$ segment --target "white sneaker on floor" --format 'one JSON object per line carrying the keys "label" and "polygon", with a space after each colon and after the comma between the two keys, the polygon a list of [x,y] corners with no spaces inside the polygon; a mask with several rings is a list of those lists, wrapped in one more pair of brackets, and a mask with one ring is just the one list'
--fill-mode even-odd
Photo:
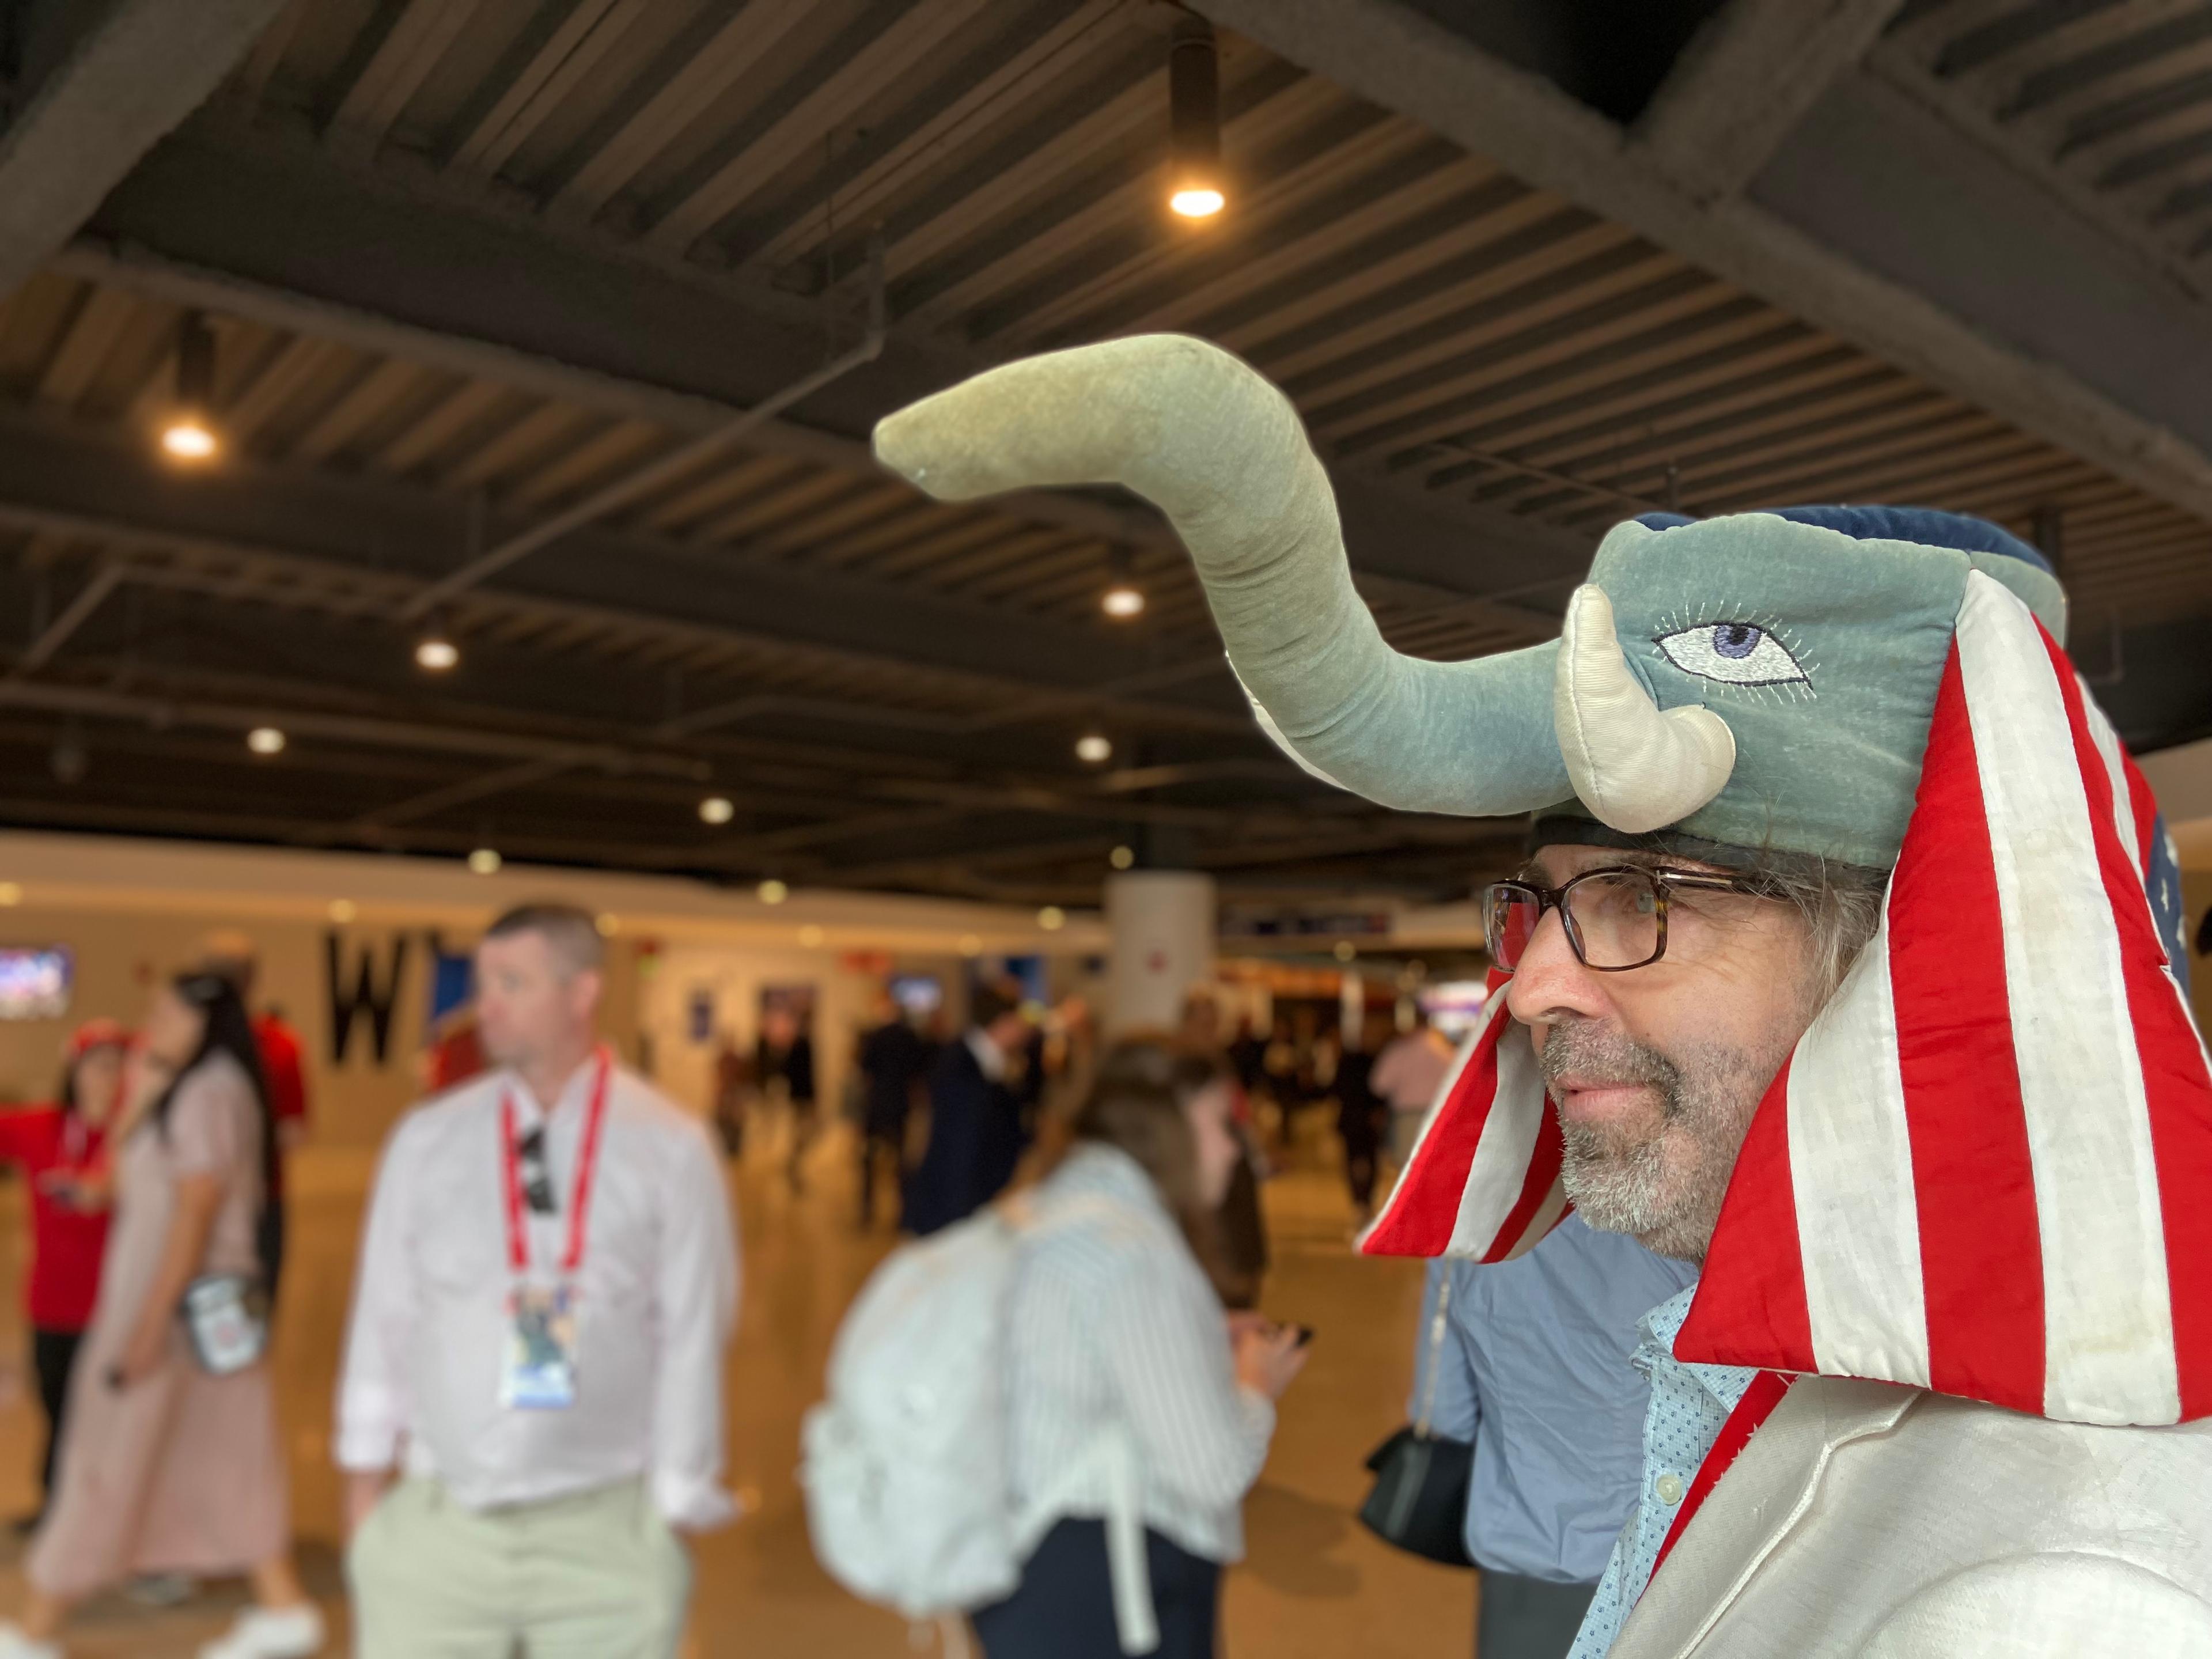
{"label": "white sneaker on floor", "polygon": [[[199,1649],[199,1659],[306,1659],[322,1651],[325,1638],[325,1623],[319,1609],[310,1603],[278,1610],[252,1607],[240,1614],[228,1633]],[[0,1659],[8,1659],[3,1650],[0,1650]]]}
{"label": "white sneaker on floor", "polygon": [[11,1621],[0,1620],[0,1659],[64,1659],[64,1650],[58,1643],[33,1641],[24,1634],[19,1626]]}

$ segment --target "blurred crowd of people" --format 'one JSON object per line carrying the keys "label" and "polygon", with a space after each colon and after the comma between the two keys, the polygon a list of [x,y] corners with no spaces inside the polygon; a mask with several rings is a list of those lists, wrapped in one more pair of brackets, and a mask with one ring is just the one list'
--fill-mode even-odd
{"label": "blurred crowd of people", "polygon": [[[599,1039],[605,941],[586,912],[542,903],[498,918],[476,950],[472,998],[429,1036],[425,1095],[387,1139],[368,1207],[337,1406],[336,1459],[345,1474],[346,1568],[362,1656],[673,1655],[690,1603],[690,1559],[678,1540],[738,1513],[723,1486],[722,1365],[739,1297],[738,1253],[724,1164],[763,1106],[789,1115],[782,1174],[799,1192],[823,1121],[811,1003],[766,1006],[755,1043],[720,1042],[706,1121],[665,1099]],[[1010,1438],[982,1483],[1004,1510],[1011,1558],[972,1622],[991,1659],[1213,1652],[1221,1570],[1242,1553],[1241,1509],[1313,1334],[1260,1313],[1269,1254],[1261,1193],[1313,1114],[1331,1111],[1353,1211],[1366,1220],[1382,1170],[1404,1164],[1451,1063],[1451,1046],[1422,1019],[1371,1008],[1353,1029],[1300,1005],[1264,1034],[1194,989],[1175,1030],[1104,1041],[1079,997],[1046,1006],[1012,977],[971,984],[958,1026],[884,989],[854,1042],[841,1106],[855,1152],[859,1224],[885,1217],[945,1262],[988,1234],[1010,1249],[988,1337],[965,1345],[994,1368],[966,1383]],[[49,1425],[20,1619],[0,1627],[0,1659],[52,1659],[72,1607],[111,1586],[156,1600],[209,1577],[244,1576],[254,1599],[206,1659],[275,1659],[322,1651],[328,1634],[293,1565],[287,1471],[265,1354],[283,1255],[283,1163],[308,1113],[299,1037],[257,992],[252,945],[225,933],[153,993],[138,1030],[95,1020],[74,1034],[52,1102],[0,1113],[0,1154],[26,1177],[34,1241],[29,1364]],[[1470,1506],[1465,1547],[1485,1562],[1484,1654],[1547,1656],[1578,1618],[1633,1464],[1636,1391],[1558,1375],[1560,1341],[1619,1349],[1626,1308],[1662,1297],[1681,1275],[1636,1245],[1570,1226],[1524,1263],[1480,1278],[1431,1273],[1416,1413],[1435,1432],[1480,1436],[1491,1490],[1520,1494],[1520,1509]],[[1604,1252],[1620,1306],[1588,1306],[1559,1263],[1572,1250]],[[835,1523],[817,1516],[817,1549],[836,1567]]]}

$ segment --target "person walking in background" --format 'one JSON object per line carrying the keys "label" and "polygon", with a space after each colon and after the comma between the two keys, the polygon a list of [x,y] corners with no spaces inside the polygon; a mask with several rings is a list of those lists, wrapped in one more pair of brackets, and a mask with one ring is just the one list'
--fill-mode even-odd
{"label": "person walking in background", "polygon": [[120,1102],[129,1035],[118,1022],[102,1019],[83,1024],[70,1040],[56,1103],[0,1113],[0,1158],[21,1169],[30,1194],[33,1256],[26,1291],[33,1370],[46,1425],[40,1468],[40,1509],[16,1523],[20,1531],[33,1530],[52,1499],[58,1449],[65,1419],[69,1381],[84,1331],[92,1317],[109,1227],[112,1190],[106,1156],[107,1134]]}
{"label": "person walking in background", "polygon": [[1358,1223],[1363,1225],[1372,1216],[1377,1162],[1388,1109],[1371,1085],[1378,1052],[1389,1034],[1389,1015],[1371,1009],[1364,1015],[1358,1044],[1343,1046],[1335,1061],[1333,1090],[1338,1103],[1338,1130],[1342,1143],[1346,1184]]}
{"label": "person walking in background", "polygon": [[292,1659],[321,1650],[324,1620],[301,1585],[290,1553],[288,1478],[252,1285],[264,1271],[258,1212],[269,1191],[276,1142],[252,1028],[234,986],[222,976],[194,972],[156,992],[145,1024],[143,1048],[113,1140],[116,1214],[95,1308],[70,1385],[54,1498],[25,1563],[30,1593],[21,1626],[0,1626],[0,1659],[52,1659],[63,1651],[53,1638],[75,1602],[137,1573],[249,1574],[255,1601],[226,1636],[200,1650],[204,1659]]}
{"label": "person walking in background", "polygon": [[918,1236],[933,1233],[963,1218],[995,1198],[1012,1181],[1026,1142],[1019,1071],[1032,1030],[1018,985],[1010,979],[978,984],[970,996],[970,1024],[963,1039],[945,1047],[929,1076],[930,1127],[927,1146],[908,1185],[902,1224]]}
{"label": "person walking in background", "polygon": [[1428,1014],[1416,1005],[1413,1027],[1392,1039],[1377,1057],[1370,1080],[1371,1087],[1389,1109],[1389,1146],[1393,1164],[1399,1171],[1405,1168],[1421,1127],[1450,1068],[1454,1053],[1450,1043],[1430,1024]]}
{"label": "person walking in background", "polygon": [[733,1159],[742,1157],[748,1103],[756,1085],[753,1062],[740,1050],[733,1036],[726,1030],[720,1035],[714,1066],[714,1095],[710,1115],[725,1155]]}
{"label": "person walking in background", "polygon": [[259,978],[259,958],[252,939],[242,932],[226,930],[210,934],[203,942],[199,971],[216,975],[229,981],[249,1013],[265,1091],[275,1126],[276,1151],[269,1201],[264,1206],[262,1255],[267,1263],[266,1293],[272,1308],[277,1297],[285,1252],[286,1188],[284,1177],[289,1155],[306,1141],[310,1115],[301,1039],[279,1008],[270,1005],[254,1015],[252,1000]]}
{"label": "person walking in background", "polygon": [[690,1593],[690,1563],[675,1533],[717,1527],[735,1513],[722,1488],[721,1358],[735,1320],[739,1270],[722,1166],[702,1126],[626,1069],[595,1038],[605,947],[591,914],[562,904],[513,909],[492,924],[477,952],[481,1037],[496,1070],[405,1116],[389,1139],[371,1195],[339,1390],[336,1455],[345,1474],[357,1659],[506,1659],[518,1644],[531,1659],[655,1659],[676,1652]]}
{"label": "person walking in background", "polygon": [[894,1176],[903,1176],[905,1136],[915,1096],[924,1083],[929,1058],[929,1048],[888,990],[878,999],[875,1024],[861,1036],[857,1061],[863,1082],[862,1113],[860,1124],[859,1218],[863,1227],[872,1224],[878,1164],[886,1152]]}
{"label": "person walking in background", "polygon": [[[1474,1445],[1465,1534],[1466,1549],[1480,1571],[1477,1659],[1562,1659],[1571,1647],[1620,1531],[1638,1499],[1649,1379],[1630,1364],[1643,1312],[1696,1281],[1693,1266],[1655,1255],[1626,1236],[1594,1231],[1571,1215],[1524,1257],[1498,1265],[1441,1260],[1430,1263],[1410,1413],[1419,1419],[1433,1376],[1432,1432]],[[1443,1342],[1431,1340],[1438,1297],[1449,1286]]]}
{"label": "person walking in background", "polygon": [[[1161,1659],[1206,1659],[1215,1652],[1220,1568],[1243,1554],[1241,1504],[1266,1460],[1279,1400],[1306,1359],[1299,1333],[1224,1310],[1202,1262],[1202,1242],[1243,1151],[1229,1127],[1224,1090],[1178,1088],[1176,1054],[1163,1044],[1125,1044],[1108,1055],[1074,1123],[1072,1150],[1034,1192],[1032,1237],[1020,1253],[1007,1312],[1006,1401],[1016,1550],[1024,1561],[1019,1586],[1008,1599],[975,1613],[973,1624],[989,1659],[1117,1659],[1129,1646],[1114,1586],[1144,1581]],[[1139,1549],[1113,1562],[1115,1534],[1142,1537]]]}

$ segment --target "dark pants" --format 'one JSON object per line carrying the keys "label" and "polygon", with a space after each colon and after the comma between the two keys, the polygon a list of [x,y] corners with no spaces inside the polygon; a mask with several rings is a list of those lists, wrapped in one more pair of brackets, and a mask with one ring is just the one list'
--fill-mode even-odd
{"label": "dark pants", "polygon": [[880,1164],[887,1160],[895,1178],[902,1179],[904,1173],[904,1152],[906,1127],[903,1119],[888,1119],[871,1114],[863,1123],[860,1150],[860,1221],[864,1227],[872,1223],[877,1171]]}
{"label": "dark pants", "polygon": [[1485,1569],[1479,1575],[1479,1604],[1475,1652],[1478,1659],[1565,1659],[1597,1587],[1595,1583],[1559,1583]]}
{"label": "dark pants", "polygon": [[[974,1614],[974,1627],[989,1659],[1121,1659],[1102,1520],[1069,1518],[1058,1522],[1024,1565],[1021,1584],[1010,1599]],[[1212,1659],[1215,1653],[1220,1568],[1148,1530],[1146,1535],[1147,1562],[1160,1636],[1155,1659]]]}
{"label": "dark pants", "polygon": [[258,1251],[264,1269],[264,1284],[271,1316],[275,1312],[285,1251],[285,1210],[281,1198],[264,1206],[258,1224]]}
{"label": "dark pants", "polygon": [[82,1336],[82,1331],[33,1328],[33,1354],[40,1398],[46,1418],[47,1431],[41,1467],[42,1503],[50,1498],[55,1486],[57,1459],[63,1430],[71,1370]]}

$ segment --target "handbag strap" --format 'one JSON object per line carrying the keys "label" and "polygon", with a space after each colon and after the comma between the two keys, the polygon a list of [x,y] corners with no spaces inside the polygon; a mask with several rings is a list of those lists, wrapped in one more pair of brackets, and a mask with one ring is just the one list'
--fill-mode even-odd
{"label": "handbag strap", "polygon": [[1452,1282],[1450,1268],[1447,1263],[1440,1275],[1438,1293],[1430,1330],[1428,1367],[1420,1411],[1414,1426],[1416,1434],[1424,1440],[1430,1437],[1438,1376],[1447,1329]]}

